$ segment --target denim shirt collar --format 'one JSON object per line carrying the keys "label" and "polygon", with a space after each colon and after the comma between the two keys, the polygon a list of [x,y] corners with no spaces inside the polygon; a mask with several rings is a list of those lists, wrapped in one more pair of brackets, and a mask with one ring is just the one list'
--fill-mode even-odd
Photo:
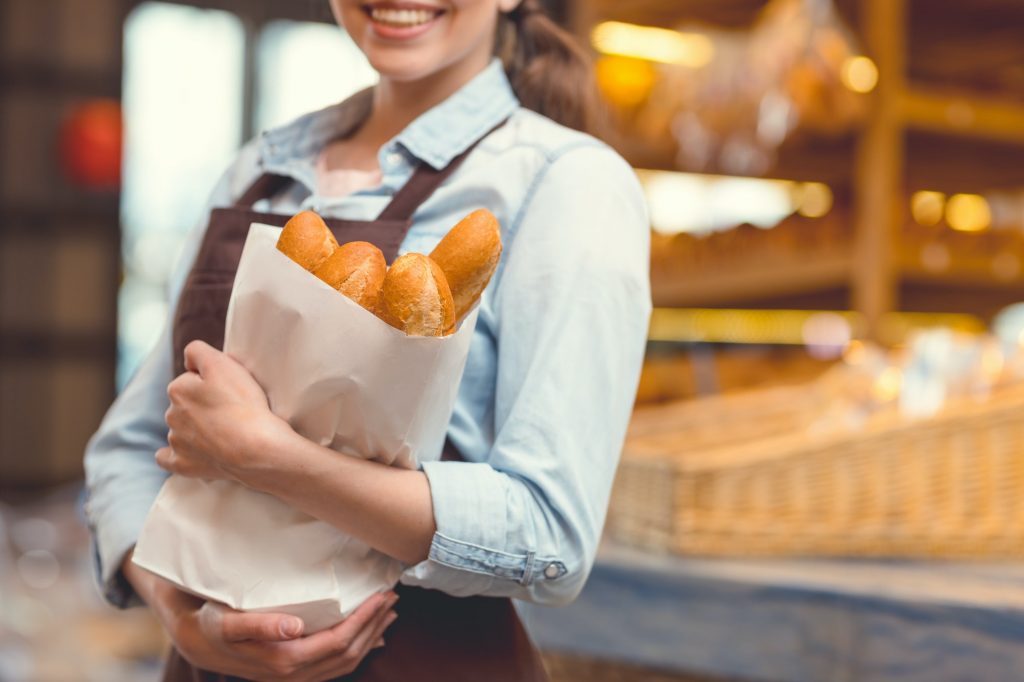
{"label": "denim shirt collar", "polygon": [[[381,150],[382,155],[399,145],[411,155],[437,169],[443,168],[455,157],[512,114],[519,105],[500,60],[494,58],[489,65],[455,93],[414,120]],[[337,104],[301,117],[290,124],[264,132],[260,147],[260,157],[265,171],[287,173],[301,178],[313,187],[314,162],[321,149],[331,141],[352,133],[365,119],[372,109],[373,89],[368,88]]]}

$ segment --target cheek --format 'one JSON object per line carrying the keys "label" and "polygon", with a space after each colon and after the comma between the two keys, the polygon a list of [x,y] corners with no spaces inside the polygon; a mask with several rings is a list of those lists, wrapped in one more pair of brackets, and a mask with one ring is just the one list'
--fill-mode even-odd
{"label": "cheek", "polygon": [[351,0],[333,0],[331,4],[337,23],[349,35],[359,48],[365,50],[365,43],[369,25],[369,19],[363,10],[359,2],[355,2]]}
{"label": "cheek", "polygon": [[493,30],[499,9],[499,0],[458,0],[452,3],[453,15],[452,27],[462,35],[468,38],[478,38]]}

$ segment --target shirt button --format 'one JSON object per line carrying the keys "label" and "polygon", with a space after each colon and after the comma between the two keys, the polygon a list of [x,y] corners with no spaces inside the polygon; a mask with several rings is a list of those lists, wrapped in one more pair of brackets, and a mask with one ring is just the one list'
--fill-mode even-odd
{"label": "shirt button", "polygon": [[396,166],[400,164],[403,159],[402,155],[398,152],[391,152],[386,155],[386,161],[388,165],[392,166]]}
{"label": "shirt button", "polygon": [[559,568],[555,563],[551,563],[546,566],[544,570],[544,575],[549,579],[553,579],[559,576]]}

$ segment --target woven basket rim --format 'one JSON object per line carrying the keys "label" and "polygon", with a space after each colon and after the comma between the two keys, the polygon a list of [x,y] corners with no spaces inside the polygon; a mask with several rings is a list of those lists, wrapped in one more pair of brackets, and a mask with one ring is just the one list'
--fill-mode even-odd
{"label": "woven basket rim", "polygon": [[[881,443],[888,439],[918,435],[925,438],[933,432],[952,429],[956,425],[982,419],[997,419],[1004,414],[1024,409],[1024,383],[1000,388],[983,402],[968,398],[952,401],[938,415],[925,419],[910,419],[894,414],[881,415],[868,422],[864,429],[857,431],[832,431],[818,434],[794,433],[771,435],[758,440],[727,444],[719,447],[710,446],[695,452],[679,452],[662,446],[662,442],[672,439],[669,431],[628,439],[623,450],[622,465],[671,470],[682,473],[701,473],[740,468],[816,455],[853,446],[864,447],[872,441]],[[675,436],[685,439],[686,431],[678,431]]]}

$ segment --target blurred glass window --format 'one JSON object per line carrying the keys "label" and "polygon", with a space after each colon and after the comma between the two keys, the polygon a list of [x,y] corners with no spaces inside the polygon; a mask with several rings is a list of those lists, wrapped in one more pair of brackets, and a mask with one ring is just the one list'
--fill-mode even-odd
{"label": "blurred glass window", "polygon": [[160,2],[146,2],[133,11],[125,23],[124,37],[123,101],[126,127],[122,205],[124,276],[119,298],[119,341],[118,386],[123,386],[162,331],[167,317],[166,284],[184,236],[196,223],[213,186],[242,141],[245,32],[241,20],[231,13]]}
{"label": "blurred glass window", "polygon": [[[275,20],[265,24],[251,43],[239,15],[166,2],[145,2],[132,12],[125,24],[123,93],[126,130],[122,214],[125,273],[119,299],[119,342],[118,387],[123,386],[156,341],[167,319],[167,283],[186,233],[202,218],[202,210],[216,181],[242,143],[247,132],[284,124],[300,115],[330,105],[377,81],[377,75],[345,32],[332,24]],[[255,60],[254,107],[246,110],[246,63]]]}
{"label": "blurred glass window", "polygon": [[348,35],[335,25],[311,22],[275,21],[268,23],[260,35],[257,57],[257,85],[254,129],[261,130],[284,124],[300,115],[340,101],[377,81],[376,73]]}

